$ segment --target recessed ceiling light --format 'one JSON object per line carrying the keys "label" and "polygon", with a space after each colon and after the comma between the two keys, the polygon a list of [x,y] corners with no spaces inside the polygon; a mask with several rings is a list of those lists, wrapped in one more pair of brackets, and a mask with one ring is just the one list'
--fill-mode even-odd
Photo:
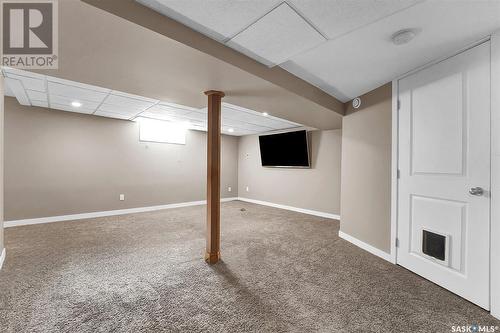
{"label": "recessed ceiling light", "polygon": [[235,132],[234,131],[234,129],[232,128],[228,128],[228,130],[227,131],[231,133]]}
{"label": "recessed ceiling light", "polygon": [[71,104],[72,106],[77,108],[82,106],[82,103],[77,101],[73,101]]}
{"label": "recessed ceiling light", "polygon": [[263,112],[262,114],[263,116],[267,116],[270,115],[266,112]]}
{"label": "recessed ceiling light", "polygon": [[403,30],[397,31],[397,32],[393,34],[391,38],[392,42],[396,45],[402,45],[407,43],[411,41],[416,35],[418,31],[415,29],[405,29]]}

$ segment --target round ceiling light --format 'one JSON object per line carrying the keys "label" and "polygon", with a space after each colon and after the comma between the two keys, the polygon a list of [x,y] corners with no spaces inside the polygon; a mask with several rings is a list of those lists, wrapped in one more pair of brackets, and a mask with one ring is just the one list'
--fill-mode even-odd
{"label": "round ceiling light", "polygon": [[71,104],[73,107],[77,108],[82,106],[82,103],[77,101],[73,101]]}
{"label": "round ceiling light", "polygon": [[405,44],[409,42],[416,36],[417,32],[415,29],[405,29],[397,32],[393,34],[391,38],[392,42],[396,45],[401,45]]}

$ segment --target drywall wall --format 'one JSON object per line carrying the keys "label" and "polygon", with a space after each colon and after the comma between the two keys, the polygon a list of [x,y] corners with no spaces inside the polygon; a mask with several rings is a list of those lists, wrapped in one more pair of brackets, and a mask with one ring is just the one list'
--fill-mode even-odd
{"label": "drywall wall", "polygon": [[[185,145],[139,142],[138,124],[133,122],[34,107],[22,107],[14,98],[6,97],[5,102],[5,220],[13,220],[140,207],[202,200],[206,199],[206,132],[188,131]],[[237,165],[238,137],[222,136],[221,197],[237,197]],[[119,201],[119,194],[125,194],[125,201]],[[230,185],[233,192],[226,191]]]}
{"label": "drywall wall", "polygon": [[4,204],[4,179],[3,175],[4,167],[4,77],[0,72],[0,257],[4,248],[3,230]]}
{"label": "drywall wall", "polygon": [[[310,132],[310,145],[312,165],[312,169],[263,168],[261,164],[258,136],[247,136],[240,138],[239,147],[238,174],[239,196],[247,198],[300,208],[318,211],[333,214],[339,214],[340,202],[341,130],[329,130],[327,131],[316,131]],[[249,191],[245,191],[248,185]]]}
{"label": "drywall wall", "polygon": [[341,231],[355,238],[386,252],[390,253],[391,217],[390,213],[391,205],[391,132],[392,86],[390,83],[361,96],[362,104],[359,109],[354,110],[351,103],[347,103],[347,113],[343,120],[342,139],[342,170],[341,193]]}

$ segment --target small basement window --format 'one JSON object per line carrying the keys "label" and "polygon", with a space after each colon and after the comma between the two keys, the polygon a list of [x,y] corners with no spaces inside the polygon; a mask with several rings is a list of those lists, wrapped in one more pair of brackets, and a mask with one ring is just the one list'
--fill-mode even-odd
{"label": "small basement window", "polygon": [[178,144],[186,144],[186,137],[187,125],[184,123],[179,123],[160,120],[145,118],[138,118],[137,121],[139,122],[140,132],[140,141],[151,142],[163,143]]}

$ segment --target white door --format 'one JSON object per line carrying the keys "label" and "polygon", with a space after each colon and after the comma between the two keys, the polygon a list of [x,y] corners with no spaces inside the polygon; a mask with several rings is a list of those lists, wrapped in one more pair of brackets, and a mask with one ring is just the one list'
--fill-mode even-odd
{"label": "white door", "polygon": [[490,43],[486,42],[480,45],[402,79],[399,82],[399,167],[400,178],[398,184],[398,238],[397,263],[484,308],[489,309],[490,190]]}

